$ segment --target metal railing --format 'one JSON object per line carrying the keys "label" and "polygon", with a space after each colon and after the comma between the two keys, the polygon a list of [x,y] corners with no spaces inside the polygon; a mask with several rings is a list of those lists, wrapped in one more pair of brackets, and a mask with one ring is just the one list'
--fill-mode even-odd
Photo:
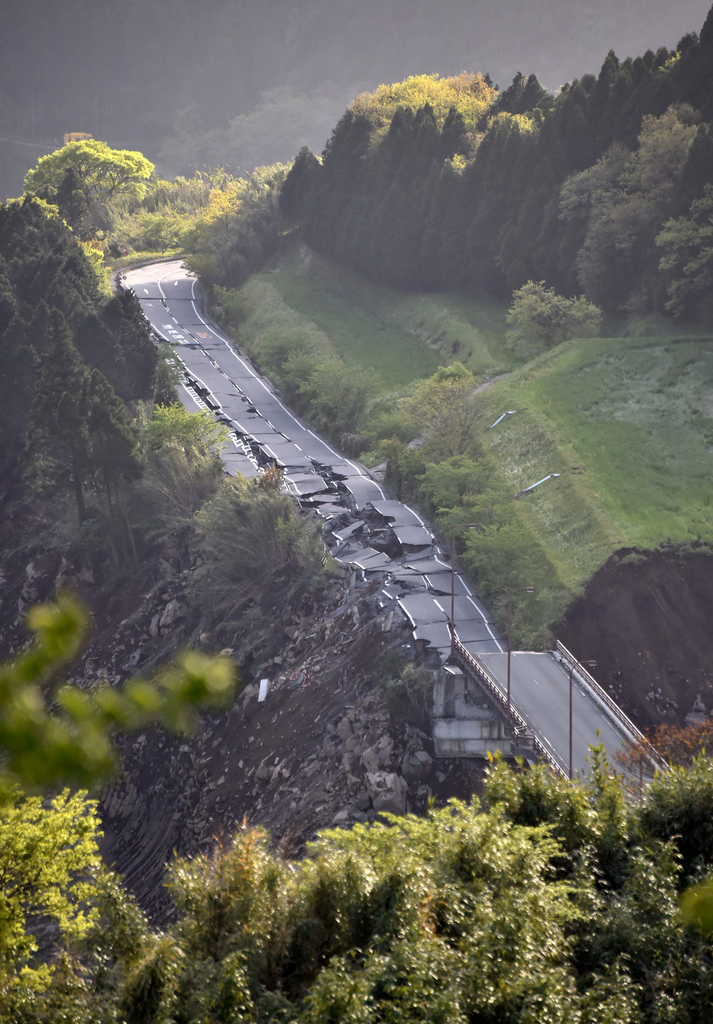
{"label": "metal railing", "polygon": [[644,735],[629,718],[614,700],[600,685],[587,670],[560,641],[557,641],[556,649],[561,658],[570,667],[585,686],[591,690],[599,701],[610,711],[612,716],[631,736],[632,741],[639,743],[650,750],[650,761],[659,770],[668,771],[668,764],[658,753]]}
{"label": "metal railing", "polygon": [[[497,707],[506,714],[508,710],[506,696],[487,670],[464,646],[455,635],[452,646],[452,657],[459,662],[463,670],[472,674],[477,682],[494,701]],[[542,742],[536,732],[513,705],[511,701],[510,716],[514,726],[514,736],[517,740],[518,745],[531,747],[537,756],[548,763],[558,774],[566,776],[565,770],[553,753]]]}

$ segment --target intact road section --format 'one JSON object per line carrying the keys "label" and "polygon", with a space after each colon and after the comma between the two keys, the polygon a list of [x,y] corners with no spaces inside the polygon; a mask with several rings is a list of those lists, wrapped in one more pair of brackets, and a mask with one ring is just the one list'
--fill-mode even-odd
{"label": "intact road section", "polygon": [[[386,617],[398,606],[411,622],[414,636],[446,659],[450,652],[449,618],[452,583],[448,555],[441,551],[429,526],[416,511],[396,499],[363,467],[339,452],[286,406],[276,389],[208,318],[203,307],[197,281],[182,268],[180,261],[167,261],[127,272],[118,283],[134,292],[157,337],[171,345],[183,371],[182,399],[188,408],[207,408],[230,430],[230,447],[222,453],[228,473],[252,476],[268,465],[279,466],[290,492],[324,521],[324,539],[336,559],[356,572],[384,577],[381,599]],[[512,699],[515,706],[564,770],[568,765],[568,675],[549,654],[515,653],[512,660]],[[457,635],[468,652],[482,659],[503,690],[506,676],[506,645],[467,577],[455,573],[455,618]],[[573,688],[574,769],[585,771],[589,745],[604,742],[611,756],[626,738],[614,715],[608,714],[578,682]]]}

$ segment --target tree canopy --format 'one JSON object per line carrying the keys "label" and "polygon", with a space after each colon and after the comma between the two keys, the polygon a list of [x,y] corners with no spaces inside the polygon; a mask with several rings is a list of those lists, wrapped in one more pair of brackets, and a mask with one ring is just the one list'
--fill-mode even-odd
{"label": "tree canopy", "polygon": [[[291,1021],[295,1024],[495,1021],[506,1024],[706,1024],[713,993],[710,945],[710,872],[713,865],[708,808],[713,792],[712,764],[707,758],[655,780],[641,800],[629,800],[600,750],[594,750],[588,782],[557,780],[543,767],[517,773],[497,760],[488,772],[483,803],[453,801],[420,817],[387,815],[384,822],[321,833],[298,862],[272,851],[267,834],[246,824],[214,850],[172,863],[166,880],[176,908],[174,921],[166,930],[153,929],[110,874],[93,870],[77,935],[67,926],[63,944],[43,977],[41,1005],[26,985],[8,995],[4,1019],[52,1024],[123,1020],[145,1024]],[[92,807],[73,806],[77,821],[67,831],[91,824]],[[70,865],[90,863],[94,854],[89,836]],[[62,885],[70,852],[63,847],[58,865],[49,872]],[[77,895],[69,890],[65,914],[71,921]]]}
{"label": "tree canopy", "polygon": [[[108,299],[100,288],[100,282],[82,244],[60,219],[51,215],[33,198],[0,207],[0,353],[5,371],[0,379],[0,428],[4,442],[0,449],[0,467],[12,468],[27,439],[29,413],[35,398],[44,411],[32,430],[44,433],[46,455],[54,457],[63,442],[80,444],[82,430],[74,439],[65,417],[56,418],[59,401],[66,393],[65,412],[84,410],[80,419],[89,413],[82,395],[83,382],[90,370],[97,369],[123,401],[151,397],[158,354],[136,298],[127,292]],[[52,423],[59,423],[60,431],[54,435]]]}
{"label": "tree canopy", "polygon": [[108,204],[117,197],[122,195],[140,198],[145,194],[148,180],[153,172],[155,166],[139,151],[117,150],[98,140],[89,139],[70,142],[61,149],[40,158],[36,167],[27,173],[24,185],[25,194],[36,196],[57,204],[69,223],[83,234],[108,226]]}
{"label": "tree canopy", "polygon": [[[532,281],[542,281],[567,299],[579,294],[607,310],[666,308],[692,317],[705,310],[706,256],[698,257],[699,243],[677,243],[685,219],[704,229],[705,212],[700,205],[713,168],[711,137],[713,44],[710,17],[700,36],[686,36],[673,54],[665,48],[621,61],[610,51],[597,76],[588,74],[565,84],[556,96],[544,91],[534,76],[517,75],[511,85],[498,95],[485,78],[463,75],[450,79],[418,75],[355,99],[336,126],[320,161],[303,149],[283,186],[282,208],[286,216],[299,224],[307,244],[364,274],[407,289],[486,290],[503,297]],[[660,255],[655,242],[657,233],[666,247],[677,246],[678,256]]]}
{"label": "tree canopy", "polygon": [[514,292],[512,305],[507,315],[507,321],[511,327],[508,336],[508,344],[526,351],[536,352],[575,337],[596,337],[601,329],[602,314],[598,307],[581,297],[568,299],[555,293],[554,289],[547,289],[544,281],[536,282],[530,281]]}

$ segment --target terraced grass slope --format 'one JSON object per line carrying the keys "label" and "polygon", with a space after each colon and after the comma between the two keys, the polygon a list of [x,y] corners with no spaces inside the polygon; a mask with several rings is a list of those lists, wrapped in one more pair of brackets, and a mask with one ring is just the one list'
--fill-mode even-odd
{"label": "terraced grass slope", "polygon": [[[652,550],[668,542],[681,546],[696,541],[713,544],[713,337],[665,338],[590,339],[565,343],[494,385],[484,396],[481,418],[483,438],[513,494],[552,472],[561,474],[518,501],[518,512],[530,541],[544,552],[555,577],[548,582],[559,594],[541,613],[553,622],[572,596],[616,549],[629,546]],[[490,431],[486,425],[507,409],[517,412]]]}
{"label": "terraced grass slope", "polygon": [[443,362],[462,361],[478,376],[494,375],[517,364],[517,360],[505,346],[505,305],[490,298],[469,299],[458,296],[403,293],[389,287],[376,285],[296,244],[273,265],[250,278],[243,288],[249,316],[240,331],[242,343],[257,355],[264,340],[302,335],[308,338],[325,354],[336,354],[349,364],[375,370],[383,383],[385,392],[397,390],[418,378],[430,376]]}

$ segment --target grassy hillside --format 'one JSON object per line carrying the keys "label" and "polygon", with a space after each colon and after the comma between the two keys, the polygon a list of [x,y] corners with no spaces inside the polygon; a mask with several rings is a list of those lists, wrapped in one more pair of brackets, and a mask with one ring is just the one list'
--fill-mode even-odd
{"label": "grassy hillside", "polygon": [[[561,615],[572,594],[621,546],[654,548],[666,543],[713,542],[713,338],[606,338],[568,342],[497,383],[485,394],[480,419],[483,440],[513,495],[551,472],[562,474],[518,501],[517,509],[530,545],[539,548],[549,562],[549,596],[535,613],[542,626]],[[517,411],[492,430],[486,428],[505,409]]]}
{"label": "grassy hillside", "polygon": [[[473,454],[481,443],[493,476],[481,496],[484,518],[467,494],[462,500],[479,520],[488,524],[488,510],[497,508],[485,530],[464,535],[464,564],[500,619],[505,615],[501,586],[534,585],[537,593],[519,601],[514,625],[518,643],[537,646],[548,642],[548,626],[559,620],[574,597],[614,551],[627,546],[653,549],[667,543],[713,542],[713,339],[706,336],[675,337],[675,321],[655,319],[619,325],[636,336],[567,342],[523,366],[515,365],[516,356],[505,345],[505,308],[490,299],[407,293],[372,283],[296,244],[264,271],[251,277],[242,288],[246,318],[239,330],[241,342],[258,358],[276,344],[310,352],[310,359],[338,357],[355,368],[376,370],[385,400],[374,408],[394,410],[385,422],[400,431],[399,397],[443,363],[461,360],[480,379],[511,371],[479,396]],[[419,482],[429,457],[406,468],[405,494],[445,522],[444,508],[453,505],[435,491],[425,492]],[[514,494],[550,473],[561,474],[512,504]],[[366,428],[383,437],[383,422],[368,416]],[[517,411],[491,431],[490,426],[506,409]],[[375,440],[374,461],[384,457]]]}
{"label": "grassy hillside", "polygon": [[272,266],[250,278],[243,287],[248,317],[241,327],[241,341],[257,356],[265,340],[306,334],[322,353],[338,355],[348,364],[376,370],[385,391],[398,390],[416,379],[431,375],[439,365],[457,359],[465,363],[476,376],[490,376],[516,365],[515,357],[505,346],[505,306],[490,298],[475,299],[444,295],[418,295],[376,285],[301,246],[294,246]]}

